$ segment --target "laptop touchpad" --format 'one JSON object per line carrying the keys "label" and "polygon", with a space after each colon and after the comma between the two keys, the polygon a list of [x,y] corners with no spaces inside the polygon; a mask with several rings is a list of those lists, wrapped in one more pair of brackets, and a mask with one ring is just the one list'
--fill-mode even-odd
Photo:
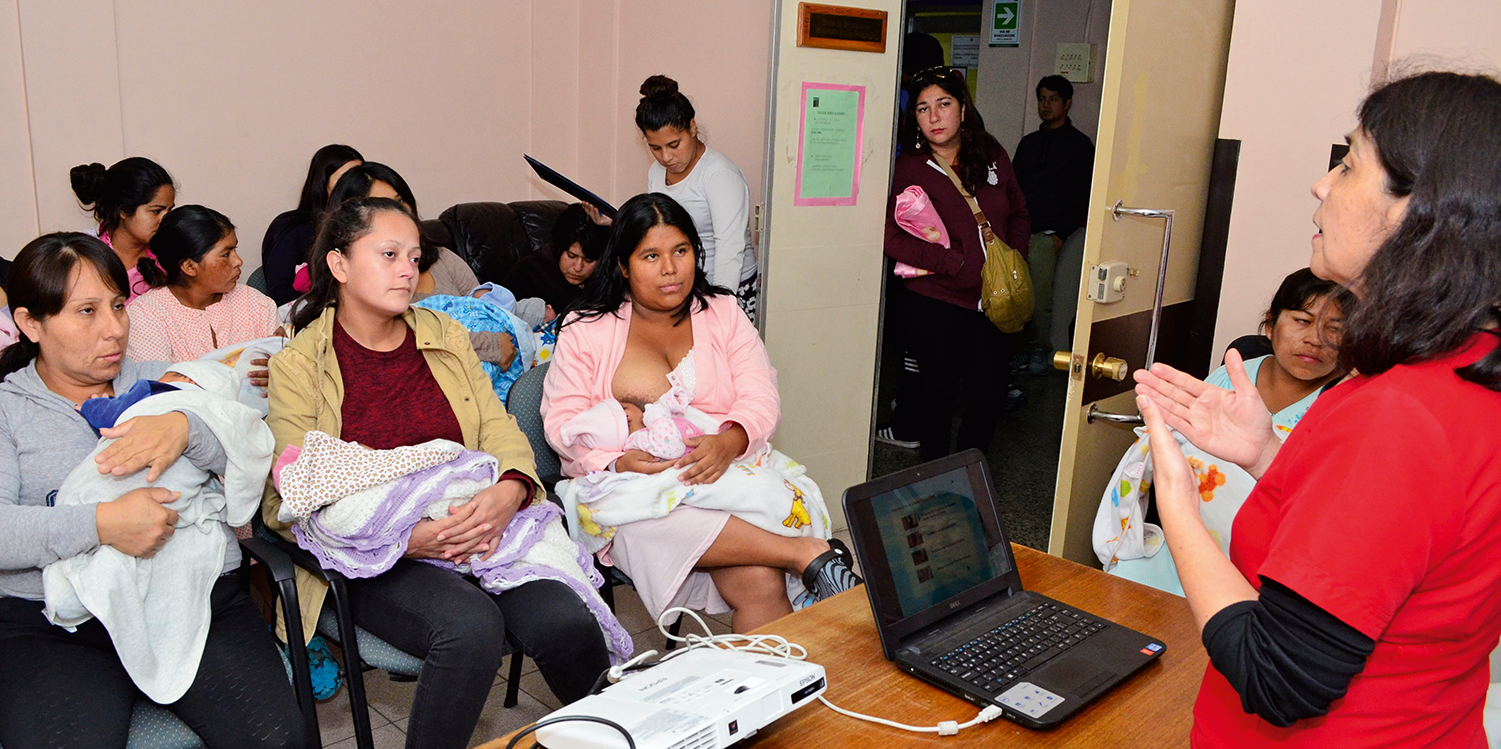
{"label": "laptop touchpad", "polygon": [[1064,692],[1084,698],[1089,697],[1094,690],[1114,677],[1116,673],[1080,656],[1071,653],[1062,656],[1046,664],[1030,676],[1030,680],[1055,692]]}

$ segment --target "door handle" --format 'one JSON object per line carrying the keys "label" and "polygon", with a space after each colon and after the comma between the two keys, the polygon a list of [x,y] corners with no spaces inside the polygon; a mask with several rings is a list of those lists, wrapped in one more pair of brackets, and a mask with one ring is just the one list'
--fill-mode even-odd
{"label": "door handle", "polygon": [[1113,221],[1119,221],[1122,215],[1129,215],[1164,220],[1164,233],[1154,300],[1148,346],[1144,367],[1149,370],[1155,360],[1155,353],[1160,327],[1174,213],[1172,209],[1163,210],[1125,207],[1119,199],[1114,205],[1111,211]]}
{"label": "door handle", "polygon": [[1092,424],[1097,420],[1126,425],[1144,425],[1144,418],[1139,415],[1122,414],[1100,411],[1097,405],[1091,404],[1086,413],[1086,422]]}

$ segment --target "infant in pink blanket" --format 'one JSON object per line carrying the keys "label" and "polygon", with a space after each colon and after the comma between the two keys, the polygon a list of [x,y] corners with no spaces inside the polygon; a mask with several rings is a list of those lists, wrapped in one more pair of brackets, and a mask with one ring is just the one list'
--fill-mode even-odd
{"label": "infant in pink blanket", "polygon": [[[673,460],[688,452],[685,439],[702,436],[703,431],[682,415],[674,415],[664,408],[660,413],[655,413],[649,425],[646,419],[647,411],[631,403],[620,403],[625,415],[629,434],[625,443],[625,450],[641,450],[661,460]],[[647,409],[652,409],[659,404],[648,404]]]}
{"label": "infant in pink blanket", "polygon": [[641,450],[661,460],[675,460],[690,450],[684,440],[704,435],[703,428],[691,418],[699,413],[687,405],[688,395],[684,388],[675,386],[655,402],[647,404],[644,408],[633,403],[611,399],[603,401],[576,416],[561,428],[560,437],[565,446],[579,444],[593,449],[614,450]]}

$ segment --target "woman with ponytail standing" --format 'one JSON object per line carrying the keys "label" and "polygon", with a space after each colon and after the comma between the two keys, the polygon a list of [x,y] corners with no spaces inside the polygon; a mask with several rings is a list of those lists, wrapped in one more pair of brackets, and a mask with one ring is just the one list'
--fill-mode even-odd
{"label": "woman with ponytail standing", "polygon": [[[757,258],[749,231],[750,198],[747,181],[739,168],[721,153],[711,148],[701,139],[692,103],[680,92],[676,81],[664,75],[653,75],[642,84],[635,119],[656,162],[649,168],[647,192],[667,194],[687,210],[703,243],[703,265],[709,284],[729,290],[754,324],[757,318],[756,301],[759,291]],[[609,224],[587,203],[586,208],[599,224]]]}
{"label": "woman with ponytail standing", "polygon": [[172,178],[163,167],[144,157],[129,157],[106,169],[100,162],[76,166],[70,170],[70,183],[81,204],[92,211],[99,222],[97,236],[118,255],[126,268],[129,283],[128,300],[132,301],[142,293],[165,284],[166,276],[148,245],[166,215],[175,205],[175,188]]}

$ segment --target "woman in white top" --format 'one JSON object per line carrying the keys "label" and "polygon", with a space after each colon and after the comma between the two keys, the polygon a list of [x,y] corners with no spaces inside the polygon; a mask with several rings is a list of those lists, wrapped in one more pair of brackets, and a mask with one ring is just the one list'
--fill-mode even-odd
{"label": "woman in white top", "polygon": [[[759,290],[757,256],[751,244],[749,228],[750,199],[747,181],[739,168],[722,154],[709,147],[699,137],[694,108],[673,79],[655,74],[642,83],[635,119],[656,162],[648,170],[648,192],[668,194],[688,211],[703,244],[703,267],[710,284],[731,290],[752,322],[756,322],[756,300]],[[597,223],[610,224],[609,220],[600,216],[595,208],[586,204],[586,209]]]}

